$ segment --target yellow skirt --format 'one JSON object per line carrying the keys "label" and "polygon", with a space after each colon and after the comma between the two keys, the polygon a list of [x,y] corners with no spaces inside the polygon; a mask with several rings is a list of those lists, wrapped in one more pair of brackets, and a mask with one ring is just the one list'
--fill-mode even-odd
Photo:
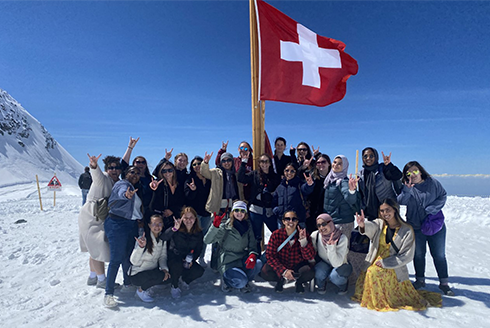
{"label": "yellow skirt", "polygon": [[368,269],[360,274],[356,284],[355,293],[352,297],[352,300],[360,302],[361,306],[369,309],[383,312],[390,311],[397,311],[401,309],[416,311],[425,310],[428,306],[442,307],[442,297],[439,293],[424,291],[416,291],[409,280],[398,282],[394,269],[385,269],[373,264],[382,258],[378,257]]}

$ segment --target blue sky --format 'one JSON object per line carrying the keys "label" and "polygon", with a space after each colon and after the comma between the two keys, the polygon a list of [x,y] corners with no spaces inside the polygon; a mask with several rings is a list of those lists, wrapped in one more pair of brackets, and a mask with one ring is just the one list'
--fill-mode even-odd
{"label": "blue sky", "polygon": [[[130,135],[141,138],[133,155],[144,155],[153,166],[164,156],[165,148],[187,153],[191,157],[220,149],[222,141],[229,140],[229,150],[236,154],[240,140],[252,141],[251,114],[249,1],[100,1],[0,2],[1,21],[0,36],[0,87],[8,92],[45,126],[58,142],[83,164],[87,164],[86,153],[123,155]],[[354,171],[355,151],[370,145],[386,153],[392,152],[392,161],[401,168],[410,160],[418,160],[431,173],[465,174],[488,173],[490,140],[487,130],[490,116],[490,1],[361,1],[268,1],[272,5],[318,34],[343,41],[347,52],[359,62],[359,73],[349,79],[345,98],[340,102],[323,108],[266,101],[266,129],[271,139],[281,135],[293,146],[304,140],[330,155],[345,154],[351,162],[350,172]]]}

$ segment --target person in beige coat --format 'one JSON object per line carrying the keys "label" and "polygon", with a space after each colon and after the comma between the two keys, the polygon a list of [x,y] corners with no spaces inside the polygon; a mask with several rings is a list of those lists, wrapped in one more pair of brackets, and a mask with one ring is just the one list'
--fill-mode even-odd
{"label": "person in beige coat", "polygon": [[118,181],[121,173],[120,157],[108,156],[103,159],[104,165],[104,173],[98,164],[98,160],[101,155],[97,156],[92,156],[88,155],[90,162],[89,166],[93,181],[87,196],[87,201],[83,206],[78,216],[79,232],[80,248],[82,252],[88,252],[90,256],[89,262],[90,274],[86,284],[91,285],[95,285],[99,288],[105,288],[105,269],[104,262],[109,262],[110,258],[109,244],[105,237],[104,226],[104,221],[96,218],[96,206],[97,201],[110,196],[114,183]]}
{"label": "person in beige coat", "polygon": [[407,264],[413,260],[415,250],[414,239],[414,232],[411,226],[404,222],[400,216],[398,203],[392,199],[385,199],[379,207],[379,218],[372,221],[366,221],[362,210],[361,215],[355,214],[360,233],[368,236],[372,242],[364,264],[364,270],[357,280],[355,293],[352,300],[360,302],[361,306],[380,311],[396,311],[400,309],[415,310],[415,311],[424,310],[429,306],[442,306],[441,294],[423,291],[419,293],[412,285],[409,279]]}

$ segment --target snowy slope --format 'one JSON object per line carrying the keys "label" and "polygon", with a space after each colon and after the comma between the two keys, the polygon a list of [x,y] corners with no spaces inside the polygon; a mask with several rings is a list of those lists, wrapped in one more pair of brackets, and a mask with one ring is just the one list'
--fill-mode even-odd
{"label": "snowy slope", "polygon": [[35,181],[36,173],[42,182],[47,182],[56,173],[62,184],[75,184],[78,177],[83,171],[83,167],[53,138],[40,122],[32,116],[13,98],[5,91],[0,88],[0,187]]}
{"label": "snowy slope", "polygon": [[[77,218],[81,201],[80,192],[76,186],[68,186],[63,193],[57,194],[56,207],[53,207],[53,193],[43,191],[44,211],[40,211],[35,184],[0,188],[0,260],[3,265],[0,271],[0,322],[2,327],[235,327],[271,328],[276,327],[429,327],[433,328],[454,327],[487,327],[487,318],[490,314],[490,254],[487,250],[488,238],[486,232],[490,227],[490,198],[449,197],[444,210],[447,220],[447,252],[451,282],[457,297],[443,297],[443,308],[431,308],[423,312],[402,311],[390,313],[381,313],[363,308],[349,298],[353,292],[352,285],[348,295],[338,296],[329,290],[325,296],[307,292],[303,295],[295,295],[293,286],[287,284],[284,293],[276,294],[268,283],[262,281],[256,282],[257,290],[250,294],[223,294],[218,287],[218,277],[207,268],[203,277],[192,283],[190,291],[183,293],[183,297],[176,301],[171,298],[168,287],[162,288],[154,303],[144,304],[132,295],[116,293],[120,306],[117,311],[105,309],[102,305],[104,291],[85,285],[88,274],[88,254],[79,252]],[[437,277],[430,256],[428,256],[427,276],[429,290],[437,291]],[[20,218],[28,222],[15,224]],[[116,280],[122,284],[121,272]],[[413,279],[413,266],[408,266]],[[207,260],[211,256],[208,247]]]}

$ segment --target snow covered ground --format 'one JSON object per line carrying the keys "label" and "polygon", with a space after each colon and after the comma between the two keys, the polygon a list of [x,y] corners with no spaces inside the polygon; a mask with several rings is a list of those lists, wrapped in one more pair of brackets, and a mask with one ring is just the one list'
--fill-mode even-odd
{"label": "snow covered ground", "polygon": [[[297,296],[292,285],[287,285],[283,294],[276,294],[267,282],[256,282],[256,291],[250,294],[223,294],[218,287],[218,276],[207,269],[203,277],[191,284],[191,289],[176,301],[170,297],[168,286],[161,289],[154,303],[144,304],[132,295],[115,293],[121,304],[117,310],[105,309],[102,304],[104,291],[85,285],[88,274],[88,255],[79,251],[77,218],[81,203],[81,195],[77,186],[64,185],[63,191],[56,194],[56,206],[53,208],[53,193],[46,190],[42,191],[44,211],[40,211],[37,191],[32,183],[0,188],[0,260],[3,264],[0,273],[0,322],[2,327],[205,327],[310,327],[319,326],[340,327],[457,327],[488,327],[487,318],[490,314],[490,254],[487,247],[489,239],[487,233],[490,226],[490,198],[450,196],[444,210],[448,225],[447,252],[451,282],[457,297],[443,297],[443,307],[420,312],[405,311],[382,313],[365,309],[349,299],[354,290],[352,285],[349,294],[340,297],[331,291],[324,295],[309,292]],[[430,290],[437,291],[437,277],[430,256],[428,256],[427,277]],[[413,267],[408,266],[413,278]],[[120,274],[117,281],[123,282]],[[26,223],[15,223],[24,219]]]}

